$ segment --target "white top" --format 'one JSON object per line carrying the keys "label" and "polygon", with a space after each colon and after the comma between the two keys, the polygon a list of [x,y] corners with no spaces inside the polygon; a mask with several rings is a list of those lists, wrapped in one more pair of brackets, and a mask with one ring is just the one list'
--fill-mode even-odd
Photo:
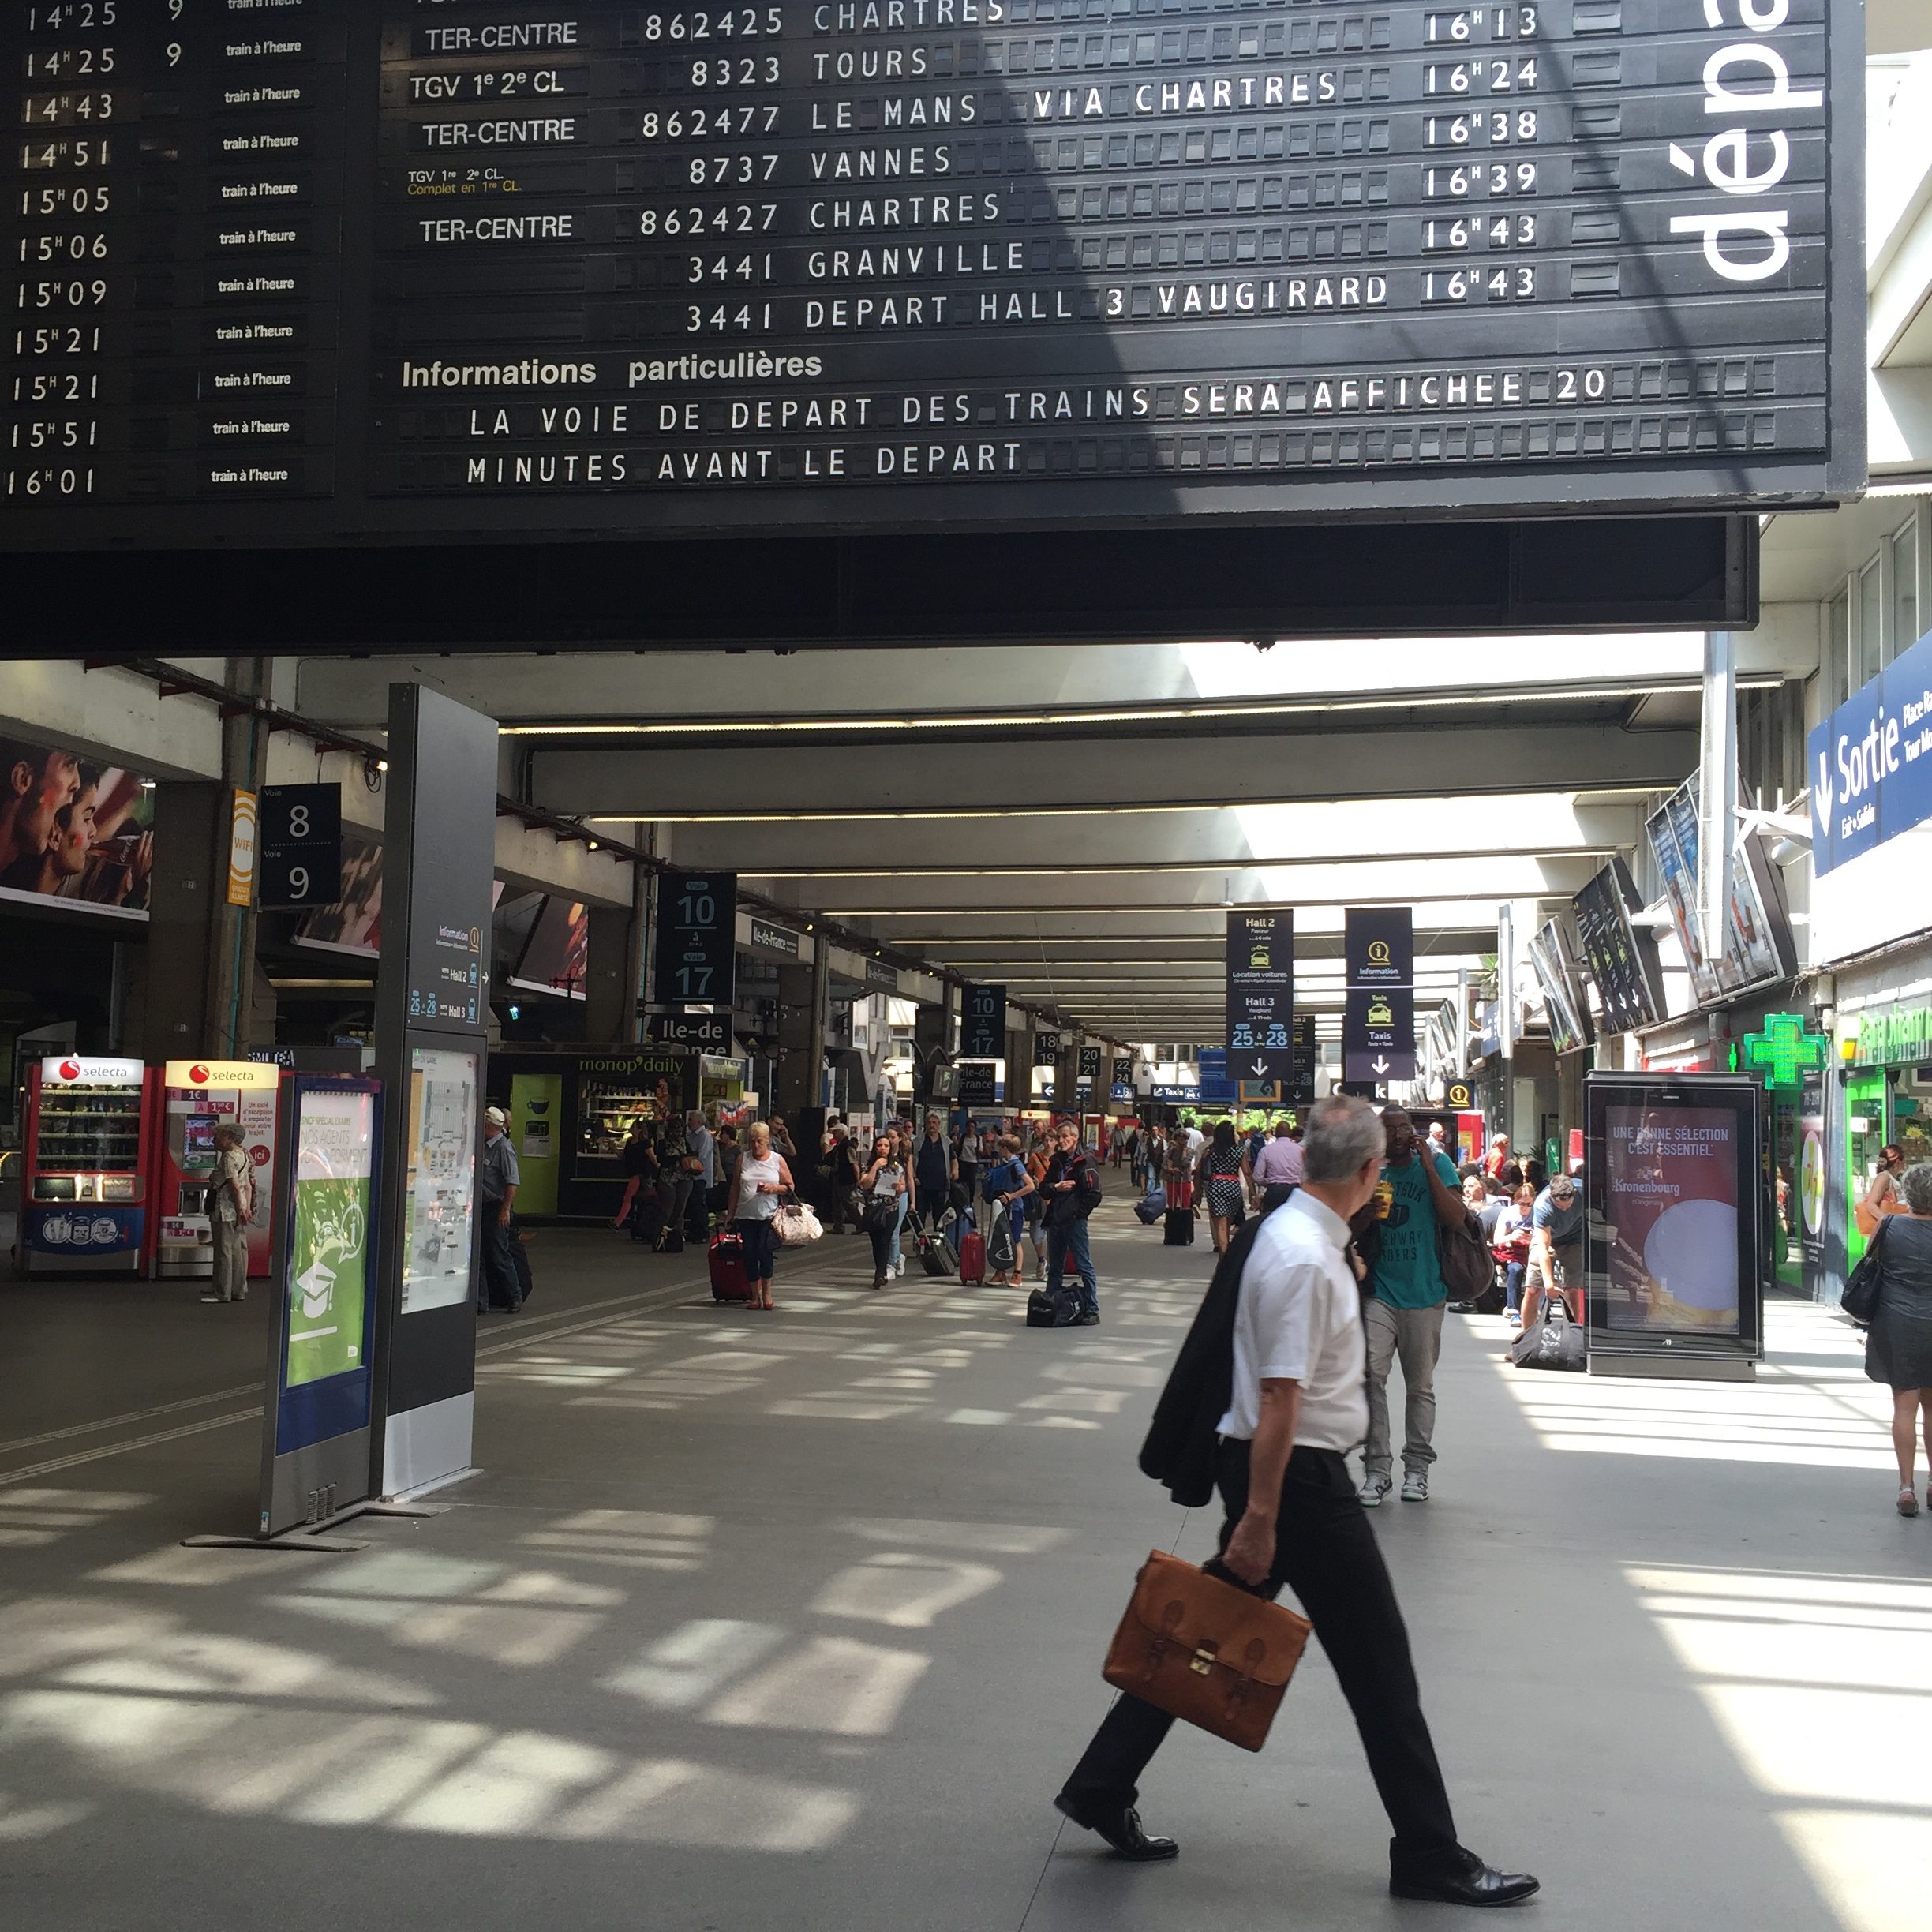
{"label": "white top", "polygon": [[1303,1148],[1286,1135],[1271,1138],[1253,1161],[1252,1170],[1256,1183],[1261,1185],[1288,1184],[1300,1185],[1303,1177]]}
{"label": "white top", "polygon": [[1197,1129],[1191,1126],[1185,1129],[1185,1137],[1190,1163],[1197,1158],[1206,1141],[1206,1136]]}
{"label": "white top", "polygon": [[1219,1426],[1222,1436],[1251,1440],[1258,1428],[1262,1380],[1294,1380],[1303,1389],[1296,1445],[1347,1452],[1361,1445],[1367,1435],[1366,1359],[1359,1290],[1342,1255],[1348,1226],[1334,1211],[1302,1189],[1262,1222],[1243,1274],[1234,1329],[1232,1405]]}
{"label": "white top", "polygon": [[739,1164],[736,1218],[746,1220],[770,1219],[779,1204],[779,1196],[757,1193],[760,1183],[777,1186],[783,1182],[781,1158],[773,1152],[762,1159],[754,1159],[747,1150]]}

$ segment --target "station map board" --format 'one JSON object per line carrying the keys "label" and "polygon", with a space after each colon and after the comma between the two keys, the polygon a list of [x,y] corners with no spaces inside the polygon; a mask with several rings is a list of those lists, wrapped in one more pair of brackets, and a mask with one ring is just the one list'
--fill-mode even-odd
{"label": "station map board", "polygon": [[0,18],[7,119],[0,227],[8,287],[0,545],[20,549],[305,544],[1320,518],[1370,510],[1496,515],[1823,500],[1862,478],[1862,330],[1855,231],[1863,73],[1855,11],[1833,22],[1819,0],[768,0],[744,6],[643,0],[13,0]]}

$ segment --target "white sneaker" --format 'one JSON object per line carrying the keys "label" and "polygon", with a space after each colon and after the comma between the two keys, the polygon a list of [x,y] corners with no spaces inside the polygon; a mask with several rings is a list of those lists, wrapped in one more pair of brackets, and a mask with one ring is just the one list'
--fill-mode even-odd
{"label": "white sneaker", "polygon": [[1426,1502],[1428,1499],[1428,1475],[1425,1470],[1406,1471],[1400,1493],[1401,1500],[1406,1501]]}
{"label": "white sneaker", "polygon": [[1377,1507],[1392,1487],[1391,1477],[1387,1473],[1374,1473],[1366,1477],[1358,1492],[1358,1501],[1364,1508]]}

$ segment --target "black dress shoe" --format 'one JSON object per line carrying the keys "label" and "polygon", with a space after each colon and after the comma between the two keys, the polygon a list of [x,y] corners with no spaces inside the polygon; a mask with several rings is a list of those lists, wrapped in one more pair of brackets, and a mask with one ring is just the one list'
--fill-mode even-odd
{"label": "black dress shoe", "polygon": [[1528,1874],[1502,1872],[1486,1864],[1476,1854],[1465,1851],[1461,1855],[1463,1863],[1431,1872],[1391,1873],[1389,1889],[1394,1897],[1475,1906],[1507,1906],[1526,1900],[1540,1889],[1540,1881]]}
{"label": "black dress shoe", "polygon": [[1098,1809],[1084,1808],[1063,1792],[1054,1800],[1056,1808],[1074,1823],[1100,1836],[1118,1858],[1132,1862],[1161,1862],[1178,1856],[1178,1844],[1170,1838],[1148,1836],[1143,1829],[1136,1810],[1128,1806]]}

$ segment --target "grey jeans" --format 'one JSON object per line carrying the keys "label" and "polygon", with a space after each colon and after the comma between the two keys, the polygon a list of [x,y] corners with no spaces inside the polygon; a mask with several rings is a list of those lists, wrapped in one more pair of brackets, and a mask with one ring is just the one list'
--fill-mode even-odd
{"label": "grey jeans", "polygon": [[1389,1476],[1392,1462],[1387,1383],[1392,1365],[1399,1356],[1406,1391],[1406,1438],[1402,1455],[1406,1470],[1424,1470],[1436,1458],[1432,1440],[1436,1412],[1433,1376],[1440,1352],[1445,1305],[1442,1301],[1423,1309],[1397,1309],[1376,1298],[1368,1302],[1365,1314],[1368,1359],[1368,1430],[1364,1451],[1365,1470],[1369,1476]]}
{"label": "grey jeans", "polygon": [[238,1221],[215,1218],[211,1222],[213,1259],[212,1291],[226,1301],[238,1301],[245,1297],[248,1268],[248,1227]]}

